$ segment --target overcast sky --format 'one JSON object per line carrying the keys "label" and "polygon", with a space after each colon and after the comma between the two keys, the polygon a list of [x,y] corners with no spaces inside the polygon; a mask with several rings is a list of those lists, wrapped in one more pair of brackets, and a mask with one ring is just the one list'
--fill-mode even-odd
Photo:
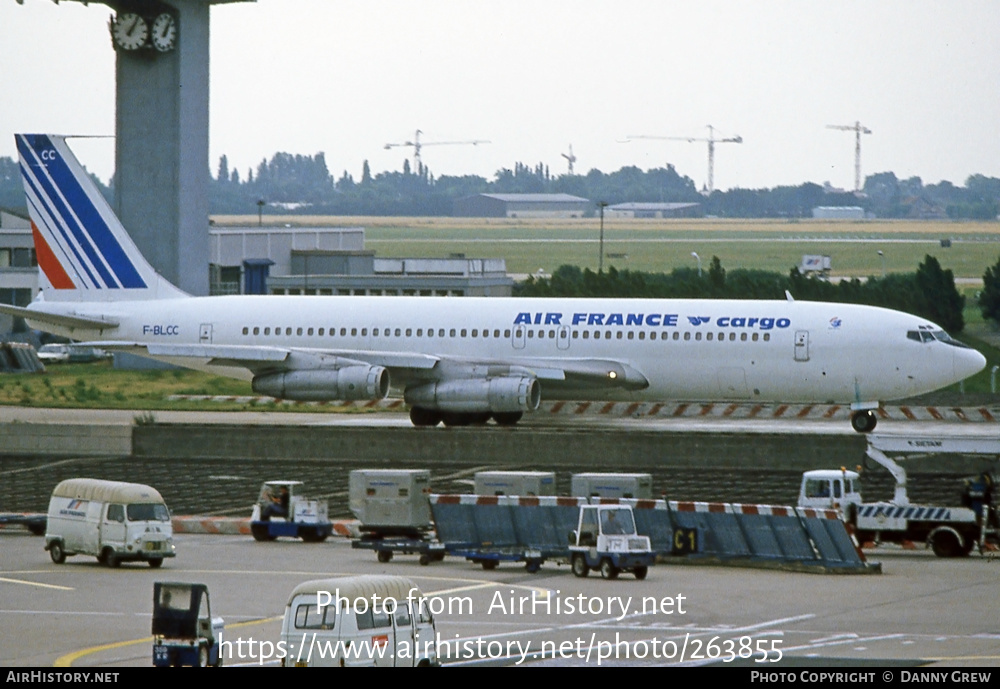
{"label": "overcast sky", "polygon": [[[346,170],[358,180],[366,158],[374,171],[400,170],[412,147],[384,148],[385,144],[406,142],[422,129],[423,161],[435,175],[477,174],[491,179],[499,168],[542,162],[555,174],[565,173],[569,145],[577,157],[576,172],[671,164],[701,187],[707,180],[707,143],[658,140],[622,141],[631,135],[706,138],[711,123],[718,137],[743,136],[743,143],[716,144],[715,188],[761,188],[814,182],[854,188],[854,133],[826,128],[860,122],[874,133],[862,137],[862,175],[885,171],[931,183],[947,180],[961,186],[971,173],[1000,177],[1000,8],[994,0],[754,0],[531,0],[260,0],[254,3],[215,5],[211,11],[210,167],[214,174],[222,153],[241,174],[278,151],[310,155],[322,151],[335,178]],[[0,0],[0,156],[16,157],[13,133],[114,134],[114,55],[107,28],[110,8],[92,3]],[[113,172],[113,142],[99,139],[72,144],[86,166],[106,181]],[[478,146],[429,143],[490,140]]]}

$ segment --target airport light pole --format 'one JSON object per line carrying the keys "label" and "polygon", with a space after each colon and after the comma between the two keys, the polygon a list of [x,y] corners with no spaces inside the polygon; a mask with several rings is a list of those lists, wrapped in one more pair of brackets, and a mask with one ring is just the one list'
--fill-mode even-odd
{"label": "airport light pole", "polygon": [[604,210],[609,205],[605,200],[598,203],[600,210],[600,224],[599,247],[599,274],[602,274],[603,270],[603,259],[604,253],[603,249],[604,233]]}
{"label": "airport light pole", "polygon": [[1000,370],[1000,365],[994,365],[991,369],[991,393],[995,394],[997,392],[996,383],[996,378],[998,370]]}
{"label": "airport light pole", "polygon": [[885,278],[886,276],[886,270],[885,257],[883,251],[879,250],[878,249],[877,253],[881,260],[882,277]]}
{"label": "airport light pole", "polygon": [[697,267],[698,277],[701,278],[702,276],[702,266],[700,256],[695,252],[691,252],[691,256],[695,258],[697,262]]}

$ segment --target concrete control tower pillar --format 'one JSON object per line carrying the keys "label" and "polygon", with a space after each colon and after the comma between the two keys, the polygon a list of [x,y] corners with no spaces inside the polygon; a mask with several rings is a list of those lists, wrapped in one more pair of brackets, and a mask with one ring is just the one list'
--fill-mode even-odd
{"label": "concrete control tower pillar", "polygon": [[208,153],[209,107],[209,6],[230,0],[105,0],[115,12],[110,23],[112,43],[117,54],[115,196],[117,214],[143,254],[160,273],[183,290],[196,295],[208,295],[209,287],[208,193],[210,184]]}

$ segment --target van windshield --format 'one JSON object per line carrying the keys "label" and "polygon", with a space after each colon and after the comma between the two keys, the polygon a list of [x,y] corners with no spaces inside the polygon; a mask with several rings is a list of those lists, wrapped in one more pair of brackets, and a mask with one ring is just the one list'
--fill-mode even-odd
{"label": "van windshield", "polygon": [[127,505],[127,517],[129,521],[170,521],[170,516],[167,507],[161,503],[141,503]]}

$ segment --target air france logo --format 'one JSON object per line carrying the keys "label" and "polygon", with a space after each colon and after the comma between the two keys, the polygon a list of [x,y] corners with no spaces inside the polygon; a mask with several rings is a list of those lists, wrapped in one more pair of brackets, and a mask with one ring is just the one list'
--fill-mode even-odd
{"label": "air france logo", "polygon": [[833,329],[839,329],[842,325],[842,320],[838,317],[834,317],[830,319],[830,327]]}
{"label": "air france logo", "polygon": [[[679,314],[643,313],[573,313],[568,316],[559,312],[520,312],[514,318],[513,325],[564,325],[568,323],[573,326],[597,326],[604,327],[615,326],[662,327],[667,328],[676,327],[682,318]],[[715,318],[708,316],[684,316],[692,326],[713,325],[722,328],[741,328],[763,330],[790,328],[791,323],[789,318],[735,316],[726,316]]]}

